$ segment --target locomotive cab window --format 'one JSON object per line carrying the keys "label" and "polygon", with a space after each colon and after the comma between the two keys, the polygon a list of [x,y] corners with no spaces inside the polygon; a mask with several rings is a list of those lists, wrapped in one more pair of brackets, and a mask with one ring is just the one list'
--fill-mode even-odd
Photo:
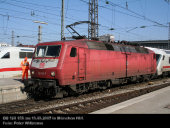
{"label": "locomotive cab window", "polygon": [[46,45],[44,46],[38,46],[36,50],[35,57],[59,57],[61,49],[61,45]]}
{"label": "locomotive cab window", "polygon": [[70,57],[76,57],[77,53],[77,49],[74,47],[71,48]]}
{"label": "locomotive cab window", "polygon": [[38,46],[36,52],[36,57],[43,57],[45,55],[46,47],[47,46]]}
{"label": "locomotive cab window", "polygon": [[0,59],[9,59],[10,57],[10,52],[8,52]]}
{"label": "locomotive cab window", "polygon": [[55,57],[59,56],[61,47],[61,45],[56,45],[58,46],[48,46],[46,53],[46,56],[51,57]]}

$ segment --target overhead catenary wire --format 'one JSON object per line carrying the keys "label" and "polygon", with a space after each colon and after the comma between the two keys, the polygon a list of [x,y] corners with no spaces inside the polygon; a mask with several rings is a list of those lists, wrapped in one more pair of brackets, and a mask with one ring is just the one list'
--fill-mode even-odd
{"label": "overhead catenary wire", "polygon": [[[162,24],[147,17],[136,12],[131,10],[128,8],[122,6],[118,4],[116,4],[108,0],[107,0],[111,6],[118,7],[128,11],[129,12],[136,15],[137,16],[141,17],[142,18],[144,19],[142,20],[146,20],[161,26],[167,27],[167,26]],[[100,1],[104,1],[104,2],[106,1],[102,0]]]}
{"label": "overhead catenary wire", "polygon": [[[28,19],[28,18],[16,17],[16,16],[11,16],[11,15],[3,15],[3,16],[10,16],[10,17],[17,18],[17,19],[30,20],[31,21],[32,19]],[[20,7],[25,8],[30,10],[33,10],[31,8],[28,8],[28,7],[23,7],[23,6],[14,5],[14,4],[11,5]],[[35,11],[39,11],[39,10],[35,10]],[[58,25],[60,26],[60,24],[57,24]],[[50,13],[51,15],[54,15]],[[14,0],[15,2],[16,0]],[[42,11],[40,11],[41,13]],[[55,26],[56,24],[54,24]],[[8,4],[9,4],[9,3]],[[10,3],[11,4],[11,3]],[[49,13],[48,13],[49,14]],[[2,15],[2,14],[1,15]]]}
{"label": "overhead catenary wire", "polygon": [[[9,1],[14,1],[19,3],[28,4],[40,7],[44,7],[43,8],[45,7],[46,10],[52,10],[53,10],[53,11],[57,9],[59,10],[62,8],[59,6],[49,6],[41,4],[34,3],[28,2],[23,1],[25,2],[17,0],[11,0]],[[73,11],[77,11],[86,12],[86,10],[78,9],[73,9],[69,7],[69,8],[66,9],[68,10],[71,11],[69,10]],[[47,9],[47,8],[48,8],[49,9]]]}
{"label": "overhead catenary wire", "polygon": [[[129,14],[115,9],[115,13],[116,12],[126,15],[136,18],[148,21],[156,24],[162,26],[167,27],[169,26],[160,23],[149,18],[148,18],[145,16],[135,12],[136,11],[133,11],[122,6],[118,4],[116,4],[112,2],[107,0],[109,3],[109,5],[116,7],[122,8],[123,9],[133,14]],[[101,5],[97,5],[101,8],[107,9],[111,11],[112,11],[112,9],[108,7]],[[88,4],[88,2],[84,0],[79,0],[81,1],[87,4]],[[101,1],[106,2],[105,0],[101,0]]]}
{"label": "overhead catenary wire", "polygon": [[[15,26],[16,24],[16,30],[20,32],[23,31],[26,33],[30,33],[31,32],[35,33],[38,31],[30,30],[29,31],[28,26],[32,26],[31,25],[32,20],[39,19],[43,19],[47,20],[50,25],[51,28],[53,24],[54,25],[56,25],[52,28],[55,28],[50,30],[46,26],[45,29],[47,33],[43,32],[44,34],[48,34],[49,35],[46,35],[51,37],[49,33],[55,33],[54,30],[56,29],[60,29],[61,28],[57,26],[61,26],[60,21],[60,14],[55,12],[57,9],[57,11],[61,9],[62,8],[58,5],[50,4],[45,5],[44,3],[32,1],[18,0],[1,0],[1,5],[3,4],[4,6],[1,6],[0,9],[4,11],[1,11],[0,13],[2,18],[4,22],[5,23],[0,25],[4,28],[0,30],[2,30],[8,34],[9,30],[12,30],[14,24]],[[142,16],[136,15],[135,13],[134,13],[129,12],[125,6],[126,10],[124,8],[124,10],[117,6],[109,4],[109,5],[104,4],[102,3],[106,0],[100,0],[99,2],[99,6],[100,10],[99,13],[100,17],[102,16],[105,18],[101,18],[101,22],[99,23],[100,27],[100,32],[101,30],[103,34],[104,33],[108,30],[108,32],[113,33],[120,33],[120,31],[126,35],[132,36],[131,31],[127,32],[129,30],[135,27],[141,28],[139,24],[134,26],[129,24],[125,26],[121,24],[122,25],[120,28],[120,24],[118,22],[114,23],[115,17],[116,16],[112,16],[112,20],[110,17],[110,20],[104,15],[100,12],[104,11],[108,11],[108,10],[113,12],[113,7],[114,9],[114,13],[117,13],[125,15],[141,20],[145,20],[153,24],[154,25],[152,25],[142,22],[143,26],[148,26],[145,28],[152,27],[161,27],[168,28],[167,23],[162,23],[158,24],[154,22],[151,22],[141,17],[146,15],[142,14]],[[81,20],[81,18],[86,16],[87,13],[88,15],[88,11],[82,10],[78,8],[77,9],[72,6],[71,7],[72,3],[70,2],[68,7],[65,8],[67,11],[66,15],[65,20],[67,23],[72,23],[78,20]],[[76,27],[80,30],[80,31],[85,33],[87,29],[87,28]],[[138,1],[140,0],[127,0],[128,4],[134,2]],[[78,14],[79,12],[83,12],[81,17],[76,16],[77,12]],[[123,1],[119,1],[120,5],[120,6],[124,6],[125,2],[121,3]],[[134,33],[137,32],[138,36],[140,35],[138,29],[136,29]],[[85,2],[82,2],[88,4],[88,0],[79,0]],[[31,16],[31,11],[33,12],[34,10],[34,14],[35,15]],[[27,28],[23,26],[27,23],[28,25]],[[58,32],[55,32],[60,35],[59,30],[58,30],[55,30]],[[114,31],[109,30],[110,28],[114,28]],[[70,13],[70,11],[74,11],[76,13]],[[151,17],[150,19],[154,21]],[[66,0],[66,2],[68,1],[70,0]],[[131,10],[133,11],[135,12],[135,10]],[[21,20],[20,24],[19,20]],[[110,3],[111,0],[109,0]],[[118,1],[113,2],[114,3]],[[143,31],[142,28],[141,31]],[[77,3],[80,4],[82,3]],[[27,21],[29,22],[24,22]]]}
{"label": "overhead catenary wire", "polygon": [[[7,2],[2,3],[5,4],[7,4],[13,6],[25,9],[32,11],[33,9],[36,13],[37,12],[49,15],[60,17],[60,15],[59,15],[45,11],[43,11],[33,8],[27,7],[20,5],[15,4]],[[66,16],[65,18],[68,19],[77,21],[75,20],[78,20],[71,17]]]}

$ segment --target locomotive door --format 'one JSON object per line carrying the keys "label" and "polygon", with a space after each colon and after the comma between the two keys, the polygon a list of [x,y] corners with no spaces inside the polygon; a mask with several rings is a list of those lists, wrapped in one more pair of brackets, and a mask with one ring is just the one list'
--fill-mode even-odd
{"label": "locomotive door", "polygon": [[83,48],[79,48],[78,57],[78,80],[85,80],[86,78],[86,58],[85,49]]}
{"label": "locomotive door", "polygon": [[130,60],[130,55],[131,55],[130,51],[128,47],[122,47],[121,50],[122,54],[126,55],[123,57],[123,60],[126,62],[122,63],[126,65],[122,67],[126,69],[122,71],[125,71],[125,77],[128,77],[129,76],[130,68],[129,64]]}

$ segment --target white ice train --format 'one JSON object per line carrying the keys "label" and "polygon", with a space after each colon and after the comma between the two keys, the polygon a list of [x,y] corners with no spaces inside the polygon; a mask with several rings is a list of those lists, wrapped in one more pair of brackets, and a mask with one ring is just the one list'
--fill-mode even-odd
{"label": "white ice train", "polygon": [[170,74],[170,50],[161,49],[155,48],[145,47],[155,52],[156,56],[157,64],[157,76],[164,76]]}
{"label": "white ice train", "polygon": [[29,63],[31,63],[32,57],[34,53],[34,48],[22,47],[0,47],[0,78],[5,78],[10,77],[17,76],[22,74],[21,66],[20,66],[22,59],[23,61],[26,56],[28,59]]}

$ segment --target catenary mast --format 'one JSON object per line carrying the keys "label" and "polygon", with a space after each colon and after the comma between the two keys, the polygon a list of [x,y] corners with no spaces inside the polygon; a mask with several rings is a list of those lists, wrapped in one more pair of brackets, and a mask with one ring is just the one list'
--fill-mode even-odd
{"label": "catenary mast", "polygon": [[64,0],[62,0],[62,4],[61,17],[61,40],[64,40]]}
{"label": "catenary mast", "polygon": [[98,28],[99,30],[98,25],[98,0],[89,0],[89,18],[88,16],[90,23],[88,25],[88,39],[96,39],[98,36]]}

